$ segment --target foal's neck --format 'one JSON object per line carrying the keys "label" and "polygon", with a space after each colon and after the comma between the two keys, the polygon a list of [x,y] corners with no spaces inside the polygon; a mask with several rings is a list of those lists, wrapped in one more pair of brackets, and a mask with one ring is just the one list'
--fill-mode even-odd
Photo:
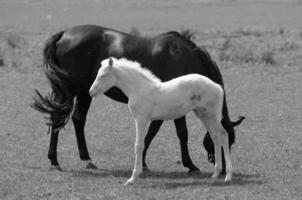
{"label": "foal's neck", "polygon": [[117,78],[117,81],[116,86],[122,90],[129,98],[134,95],[139,94],[141,94],[141,92],[147,91],[158,86],[158,84],[147,78],[142,74],[140,74],[140,72],[133,70],[130,69],[130,72],[129,70],[122,67],[115,67],[116,74]]}

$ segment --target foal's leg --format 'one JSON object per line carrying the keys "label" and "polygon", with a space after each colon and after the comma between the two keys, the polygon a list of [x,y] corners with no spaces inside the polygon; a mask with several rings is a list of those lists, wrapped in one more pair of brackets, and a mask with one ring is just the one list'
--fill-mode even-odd
{"label": "foal's leg", "polygon": [[174,120],[174,121],[178,137],[180,142],[181,152],[182,162],[184,166],[189,168],[189,173],[199,172],[199,170],[193,163],[190,157],[188,147],[188,133],[186,124],[186,120],[185,116],[182,117]]}
{"label": "foal's leg", "polygon": [[[214,144],[210,136],[210,133],[207,131],[206,135],[204,137],[203,144],[208,153],[208,161],[214,164],[215,164],[215,155]],[[223,118],[221,123],[222,123],[223,128],[227,131],[227,133],[229,144],[229,150],[231,153],[231,146],[234,142],[235,138],[235,133],[234,128],[230,122],[228,118],[228,120],[226,120]],[[226,174],[226,165],[225,161],[223,148],[221,149],[222,153],[222,170],[221,174]]]}
{"label": "foal's leg", "polygon": [[143,159],[143,171],[149,171],[148,167],[145,161],[146,157],[146,154],[149,147],[151,143],[151,142],[158,132],[163,122],[162,120],[154,120],[156,121],[152,121],[150,125],[146,136],[144,142]]}
{"label": "foal's leg", "polygon": [[148,121],[145,119],[141,118],[137,118],[135,119],[136,131],[135,150],[135,162],[133,171],[131,176],[124,185],[126,185],[133,184],[137,179],[142,172],[142,156],[144,145],[144,138],[146,134],[146,130]]}
{"label": "foal's leg", "polygon": [[[231,154],[231,147],[233,143],[234,145],[235,139],[235,131],[233,125],[231,123],[230,119],[227,119],[227,121],[224,117],[221,122],[222,126],[222,128],[226,131],[228,140],[229,151]],[[222,158],[222,164],[223,168],[222,173],[226,174],[226,167],[225,154],[223,149]]]}
{"label": "foal's leg", "polygon": [[225,164],[226,174],[225,181],[231,181],[233,169],[232,170],[232,165],[230,155],[230,150],[228,134],[227,132],[220,123],[216,124],[220,127],[221,139],[223,151],[222,150],[225,160]]}
{"label": "foal's leg", "polygon": [[219,175],[222,169],[221,147],[221,143],[220,130],[216,123],[216,121],[211,117],[205,115],[197,109],[195,109],[194,112],[198,118],[202,121],[206,129],[209,131],[211,138],[213,141],[215,152],[215,158],[214,173],[212,176],[213,178],[217,178]]}
{"label": "foal's leg", "polygon": [[[224,128],[227,132],[228,133],[229,145],[229,149],[231,152],[231,147],[235,140],[235,132],[234,127],[231,122],[229,117],[227,104],[226,99],[226,97],[224,96],[222,112],[223,117],[222,122],[221,122]],[[204,138],[203,142],[204,146],[208,153],[208,161],[214,164],[215,164],[214,149],[214,145],[212,140],[208,132],[207,133]],[[225,165],[224,153],[222,153],[222,165],[223,169],[222,170],[222,174],[226,174]]]}
{"label": "foal's leg", "polygon": [[215,153],[215,157],[214,174],[211,176],[214,178],[218,178],[220,173],[222,170],[222,166],[221,147],[221,139],[220,130],[214,120],[213,120],[209,118],[203,118],[202,121],[203,121],[205,126],[209,132],[213,141],[214,145]]}
{"label": "foal's leg", "polygon": [[87,113],[91,103],[91,99],[92,99],[88,93],[83,93],[85,94],[81,94],[77,95],[75,108],[72,116],[72,120],[74,125],[77,141],[80,159],[85,162],[86,162],[86,168],[89,169],[97,169],[96,165],[93,164],[89,155],[89,154],[86,143],[84,132],[84,128],[85,126]]}
{"label": "foal's leg", "polygon": [[230,153],[228,141],[228,135],[226,131],[218,120],[215,120],[215,118],[207,118],[203,120],[205,124],[205,125],[210,132],[212,138],[214,143],[215,149],[215,171],[213,175],[213,178],[217,178],[219,175],[222,169],[222,163],[221,150],[223,147],[226,166],[226,176],[225,181],[231,181],[232,173],[232,166],[230,157]]}

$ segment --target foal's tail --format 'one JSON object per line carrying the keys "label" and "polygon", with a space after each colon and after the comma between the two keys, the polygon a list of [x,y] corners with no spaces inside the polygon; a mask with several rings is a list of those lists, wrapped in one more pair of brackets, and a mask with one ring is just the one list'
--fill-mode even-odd
{"label": "foal's tail", "polygon": [[56,51],[57,43],[62,36],[64,32],[62,31],[52,36],[46,43],[44,48],[43,53],[44,72],[50,83],[52,90],[53,91],[46,96],[44,96],[37,90],[35,90],[35,97],[33,97],[34,102],[31,105],[31,107],[38,111],[42,113],[50,114],[50,123],[47,123],[48,125],[53,127],[53,130],[59,130],[64,127],[67,123],[69,119],[74,104],[73,99],[73,95],[69,88],[70,83],[69,83],[67,74],[58,66],[56,58]]}
{"label": "foal's tail", "polygon": [[222,75],[215,61],[213,61],[213,60],[206,49],[204,48],[197,47],[195,50],[196,51],[198,56],[202,61],[204,63],[208,66],[208,70],[207,74],[210,79],[219,84],[222,86],[224,93],[223,99],[222,114],[223,119],[229,123],[232,127],[234,127],[240,124],[245,118],[244,116],[238,116],[236,120],[232,121],[231,120],[228,113],[228,109],[227,104],[225,91],[224,87],[224,83],[222,77]]}

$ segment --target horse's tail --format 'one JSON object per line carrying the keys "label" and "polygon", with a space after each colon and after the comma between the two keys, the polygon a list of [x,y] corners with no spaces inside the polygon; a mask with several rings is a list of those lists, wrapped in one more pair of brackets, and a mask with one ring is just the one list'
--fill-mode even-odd
{"label": "horse's tail", "polygon": [[63,31],[57,33],[48,39],[43,50],[43,54],[44,72],[50,83],[52,90],[53,91],[46,96],[44,96],[37,90],[35,90],[35,96],[33,99],[34,101],[31,105],[31,107],[40,112],[50,114],[50,123],[46,123],[50,126],[52,126],[54,130],[58,130],[62,128],[66,125],[68,121],[74,105],[72,93],[69,88],[70,83],[69,83],[67,74],[58,66],[56,56],[56,51],[57,43],[62,36],[64,32]]}

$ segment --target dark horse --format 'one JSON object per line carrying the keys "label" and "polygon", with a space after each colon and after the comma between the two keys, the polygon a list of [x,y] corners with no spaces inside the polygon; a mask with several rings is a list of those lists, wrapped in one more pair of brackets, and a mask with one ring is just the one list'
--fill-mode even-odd
{"label": "dark horse", "polygon": [[[58,136],[60,129],[64,127],[71,116],[75,129],[78,147],[81,160],[88,162],[87,167],[97,168],[91,161],[86,144],[84,133],[84,128],[86,120],[86,116],[91,102],[91,98],[88,91],[97,74],[100,65],[100,61],[111,56],[119,58],[124,57],[128,59],[137,61],[150,70],[164,82],[176,77],[191,73],[198,73],[206,76],[223,86],[223,82],[221,74],[216,64],[211,58],[206,50],[199,48],[191,41],[190,34],[181,34],[177,32],[167,32],[151,38],[140,37],[114,30],[94,25],[83,25],[74,27],[57,33],[50,38],[46,43],[44,50],[44,70],[53,92],[44,97],[36,89],[36,95],[32,107],[41,112],[50,114],[51,135],[48,156],[53,167],[60,170],[61,169],[57,160],[57,150]],[[189,168],[190,172],[198,171],[199,169],[193,164],[189,155],[187,144],[188,136],[185,115],[181,118],[174,120],[181,147],[182,162],[184,166]],[[235,137],[234,126],[240,124],[244,117],[239,117],[236,121],[232,122],[229,118],[225,96],[224,98],[222,123],[229,135],[230,145],[234,143]],[[143,154],[143,166],[146,171],[148,169],[145,160],[147,150],[152,140],[157,133],[163,122],[164,121],[153,121],[150,125],[148,132],[145,139],[145,146]],[[113,87],[104,94],[118,102],[127,103],[129,99],[117,88]],[[214,162],[214,146],[208,132],[204,139],[204,146],[208,153],[208,158],[210,162]]]}

